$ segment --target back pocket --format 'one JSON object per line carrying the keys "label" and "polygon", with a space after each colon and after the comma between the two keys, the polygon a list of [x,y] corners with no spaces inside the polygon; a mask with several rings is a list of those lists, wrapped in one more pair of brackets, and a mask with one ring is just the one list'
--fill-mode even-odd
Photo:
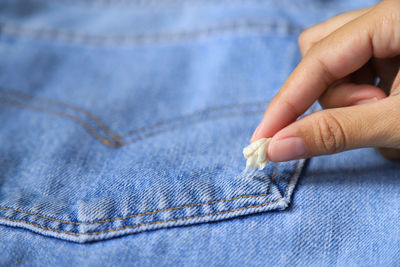
{"label": "back pocket", "polygon": [[[195,20],[186,22],[184,30],[169,22],[166,26],[154,25],[154,33],[136,29],[112,34],[104,28],[92,28],[88,25],[102,25],[101,20],[115,18],[114,10],[87,7],[80,14],[80,25],[69,23],[51,29],[39,22],[25,25],[22,21],[3,22],[0,43],[0,119],[2,126],[0,133],[0,223],[75,242],[86,242],[161,228],[214,221],[287,207],[304,162],[303,160],[277,164],[269,163],[265,170],[250,175],[242,174],[245,164],[241,151],[247,144],[252,131],[259,121],[267,104],[276,92],[267,88],[278,88],[297,60],[296,37],[299,30],[285,22],[273,19],[231,19],[228,11],[226,18],[210,17],[195,28]],[[57,4],[43,3],[37,7],[45,13],[40,15],[50,20]],[[59,14],[67,18],[74,7],[68,6]],[[163,17],[176,22],[176,18],[167,8]],[[129,14],[121,11],[121,18],[114,25],[130,18]],[[152,10],[142,6],[141,14],[152,14]],[[266,3],[265,10],[271,10]],[[240,9],[240,5],[230,8]]]}

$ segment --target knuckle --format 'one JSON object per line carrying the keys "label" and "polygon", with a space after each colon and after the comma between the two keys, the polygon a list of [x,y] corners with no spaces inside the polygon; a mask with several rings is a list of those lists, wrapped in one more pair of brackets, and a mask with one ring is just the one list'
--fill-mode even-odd
{"label": "knuckle", "polygon": [[320,147],[328,154],[337,153],[335,152],[343,151],[346,146],[346,139],[344,131],[342,126],[338,120],[333,115],[328,112],[318,118],[316,122],[316,132],[315,134],[318,147]]}
{"label": "knuckle", "polygon": [[375,15],[375,22],[378,27],[398,26],[398,25],[400,21],[400,6],[399,4],[397,8],[396,8],[384,6],[380,8],[377,8],[377,12],[373,15]]}
{"label": "knuckle", "polygon": [[383,1],[375,7],[375,11],[372,15],[372,43],[374,50],[374,54],[378,57],[390,57],[394,56],[398,54],[398,49],[400,45],[400,30],[398,26],[400,23],[400,1],[394,1],[386,0],[388,1]]}
{"label": "knuckle", "polygon": [[382,0],[374,7],[379,10],[380,10],[385,13],[390,12],[394,12],[399,13],[400,3],[398,0]]}

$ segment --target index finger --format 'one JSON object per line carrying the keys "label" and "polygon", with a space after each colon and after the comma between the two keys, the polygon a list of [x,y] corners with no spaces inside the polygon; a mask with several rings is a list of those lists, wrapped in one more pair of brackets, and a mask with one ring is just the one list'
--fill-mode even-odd
{"label": "index finger", "polygon": [[314,45],[292,73],[269,105],[259,126],[255,132],[251,141],[259,140],[259,138],[272,136],[281,129],[293,122],[311,106],[333,82],[350,74],[365,65],[373,54],[373,48],[371,39],[372,25],[371,20],[367,13],[343,26],[338,29]]}

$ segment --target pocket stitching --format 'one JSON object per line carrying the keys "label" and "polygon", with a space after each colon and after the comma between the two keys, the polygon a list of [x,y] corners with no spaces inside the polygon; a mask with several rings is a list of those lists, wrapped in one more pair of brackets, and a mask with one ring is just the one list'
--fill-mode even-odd
{"label": "pocket stitching", "polygon": [[[181,209],[195,207],[205,205],[211,205],[222,202],[226,202],[244,198],[256,197],[265,196],[269,195],[271,186],[268,186],[268,192],[264,193],[255,195],[247,195],[239,196],[227,199],[217,200],[209,202],[192,204],[176,207],[163,209],[135,214],[130,215],[126,216],[100,220],[91,222],[78,222],[66,221],[53,218],[43,215],[27,211],[12,208],[4,207],[0,207],[1,210],[9,210],[36,216],[46,219],[66,224],[78,225],[85,224],[94,224],[112,222],[118,220],[123,220],[131,218],[145,215],[149,215],[161,212]],[[273,183],[276,170],[276,163],[271,178],[270,185],[274,184]],[[294,169],[298,166],[296,165]]]}
{"label": "pocket stitching", "polygon": [[[40,228],[46,230],[77,236],[89,235],[98,235],[104,233],[113,232],[127,229],[140,227],[145,225],[149,225],[184,220],[217,215],[226,214],[237,211],[242,210],[253,208],[261,207],[279,202],[280,201],[285,198],[292,180],[294,178],[300,161],[298,160],[295,165],[294,169],[288,182],[285,188],[284,194],[280,199],[273,201],[256,205],[252,205],[225,211],[215,213],[207,214],[201,214],[199,215],[180,218],[149,222],[138,224],[130,225],[122,227],[114,228],[96,232],[78,233],[65,231],[57,229],[53,229],[23,220],[17,220],[1,216],[0,218],[3,219],[14,222],[20,222]],[[254,195],[252,196],[264,196],[266,194]],[[208,203],[200,203],[199,204],[205,205]],[[222,201],[232,201],[230,200],[219,200]],[[236,199],[240,198],[240,196],[235,198]]]}
{"label": "pocket stitching", "polygon": [[33,223],[23,220],[17,220],[1,216],[0,218],[11,221],[16,222],[21,222],[38,227],[42,229],[67,234],[78,236],[87,235],[96,235],[104,233],[111,232],[128,229],[132,228],[136,228],[141,226],[161,223],[178,221],[182,220],[191,219],[209,216],[219,215],[241,210],[260,207],[278,202],[282,199],[278,199],[278,200],[271,202],[255,205],[248,206],[234,209],[222,212],[213,213],[209,214],[203,214],[199,215],[180,218],[163,220],[161,221],[156,221],[138,224],[127,226],[116,228],[95,232],[81,233],[69,232],[57,229],[54,229],[46,227]]}

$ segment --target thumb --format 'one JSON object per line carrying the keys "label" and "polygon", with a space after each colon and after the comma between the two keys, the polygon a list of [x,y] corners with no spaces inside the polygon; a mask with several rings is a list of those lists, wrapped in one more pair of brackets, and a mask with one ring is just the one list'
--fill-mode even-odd
{"label": "thumb", "polygon": [[315,112],[298,120],[276,133],[270,141],[267,154],[268,158],[272,161],[278,162],[327,154],[331,154],[347,150],[364,147],[377,147],[400,148],[400,95],[356,106],[331,109]]}

